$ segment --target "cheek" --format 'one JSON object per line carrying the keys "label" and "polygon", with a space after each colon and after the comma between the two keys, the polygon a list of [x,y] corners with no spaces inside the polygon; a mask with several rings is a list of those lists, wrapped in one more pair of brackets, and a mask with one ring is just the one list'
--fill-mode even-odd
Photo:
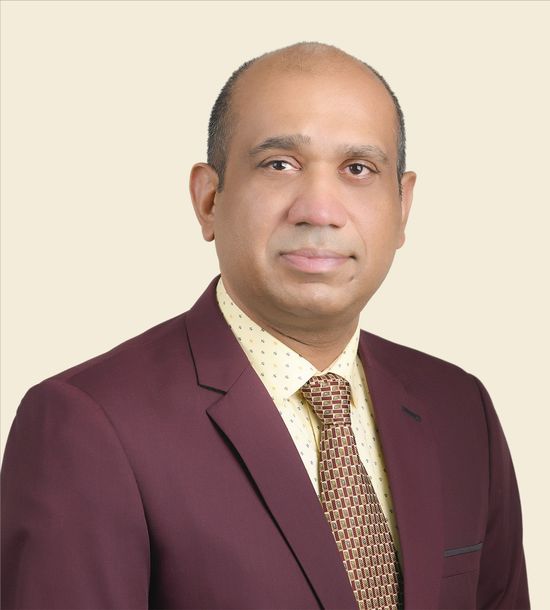
{"label": "cheek", "polygon": [[247,200],[235,198],[230,202],[226,200],[216,216],[216,237],[218,253],[234,265],[247,265],[254,264],[262,260],[268,248],[270,239],[276,225],[273,217],[268,212],[270,207],[257,199],[251,200],[248,193]]}
{"label": "cheek", "polygon": [[217,220],[221,230],[232,233],[232,239],[253,242],[265,241],[285,219],[284,201],[279,198],[270,193],[266,193],[264,189],[254,188],[253,182],[249,181],[246,189],[238,190],[231,194],[231,198],[224,200],[224,206],[219,210]]}
{"label": "cheek", "polygon": [[370,244],[375,245],[379,248],[388,248],[395,247],[395,242],[399,233],[400,217],[394,207],[389,204],[386,206],[374,206],[356,217],[356,225],[359,234],[367,246]]}
{"label": "cheek", "polygon": [[362,213],[356,215],[354,224],[364,247],[365,252],[368,254],[369,259],[376,258],[388,259],[392,257],[398,245],[400,222],[400,208],[387,201],[387,203],[370,207],[363,210]]}

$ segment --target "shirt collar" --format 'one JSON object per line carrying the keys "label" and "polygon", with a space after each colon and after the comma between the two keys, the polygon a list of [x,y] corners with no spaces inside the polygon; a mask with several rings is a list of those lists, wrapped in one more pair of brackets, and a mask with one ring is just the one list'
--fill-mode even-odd
{"label": "shirt collar", "polygon": [[284,344],[248,317],[233,301],[226,290],[221,277],[216,288],[217,301],[223,316],[241,345],[253,368],[274,400],[288,398],[301,388],[312,376],[332,372],[344,378],[351,384],[354,377],[359,338],[359,326],[355,330],[354,334],[340,355],[323,371],[319,371],[305,358]]}

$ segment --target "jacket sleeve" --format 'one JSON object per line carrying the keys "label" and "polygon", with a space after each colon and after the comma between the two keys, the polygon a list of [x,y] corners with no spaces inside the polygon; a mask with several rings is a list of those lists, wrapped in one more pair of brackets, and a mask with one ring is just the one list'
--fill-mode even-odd
{"label": "jacket sleeve", "polygon": [[31,388],[23,398],[9,435],[2,468],[2,606],[3,610],[28,608],[59,610],[102,609],[144,609],[148,607],[149,545],[144,512],[137,484],[127,458],[114,430],[101,407],[79,389],[60,380],[51,379]]}
{"label": "jacket sleeve", "polygon": [[484,407],[488,430],[490,479],[488,516],[481,559],[479,583],[477,593],[477,609],[527,610],[530,608],[525,560],[522,542],[522,516],[518,488],[509,449],[491,400],[484,386],[476,379]]}

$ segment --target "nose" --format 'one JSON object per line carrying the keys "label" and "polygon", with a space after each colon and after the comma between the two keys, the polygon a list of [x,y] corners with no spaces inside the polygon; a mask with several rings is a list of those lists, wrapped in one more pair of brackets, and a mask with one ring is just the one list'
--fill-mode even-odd
{"label": "nose", "polygon": [[324,173],[319,171],[308,175],[304,175],[299,185],[293,202],[288,212],[288,221],[295,225],[305,224],[315,226],[329,226],[340,228],[346,224],[347,218],[347,213],[339,192],[337,177],[332,177],[328,172]]}

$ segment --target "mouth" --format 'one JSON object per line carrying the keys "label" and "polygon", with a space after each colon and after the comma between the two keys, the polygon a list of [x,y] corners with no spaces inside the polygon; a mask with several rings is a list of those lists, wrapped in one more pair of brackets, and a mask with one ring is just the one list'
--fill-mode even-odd
{"label": "mouth", "polygon": [[281,257],[287,264],[293,268],[306,273],[325,273],[337,269],[354,257],[350,255],[324,249],[316,249],[304,248],[286,252],[281,252]]}

